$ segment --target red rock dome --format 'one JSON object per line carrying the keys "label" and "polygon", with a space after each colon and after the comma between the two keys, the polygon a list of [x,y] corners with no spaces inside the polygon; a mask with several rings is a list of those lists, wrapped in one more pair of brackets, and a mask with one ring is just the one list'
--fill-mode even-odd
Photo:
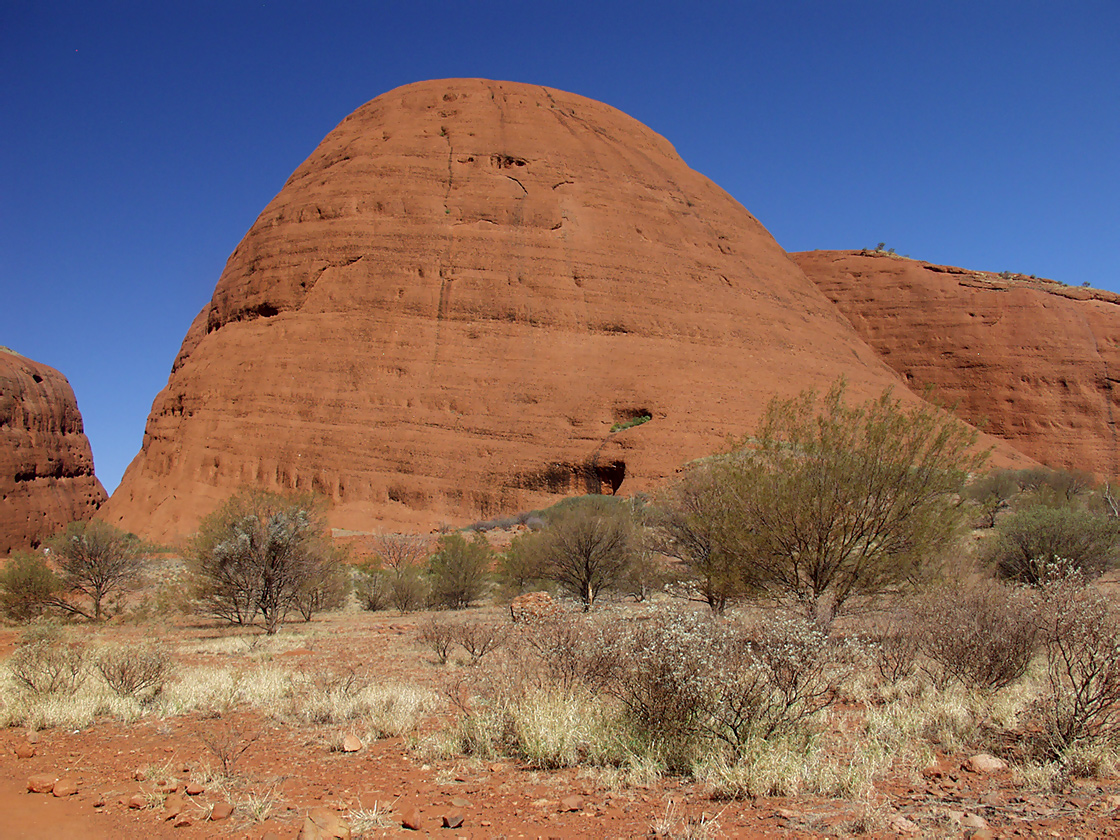
{"label": "red rock dome", "polygon": [[[687,166],[665,139],[616,109],[580,96],[531,85],[475,79],[415,83],[376,98],[343,120],[289,179],[233,252],[210,300],[191,325],[165,388],[154,401],[142,447],[103,514],[111,521],[158,539],[185,534],[221,499],[242,485],[320,491],[333,501],[332,523],[340,527],[430,527],[442,521],[461,523],[548,504],[564,493],[649,491],[686,461],[723,448],[727,435],[750,431],[769,397],[825,387],[843,373],[858,398],[901,382],[748,211],[712,182]],[[619,432],[615,425],[640,415],[650,421]]]}
{"label": "red rock dome", "polygon": [[947,404],[957,403],[957,414],[1040,462],[1056,468],[1083,470],[1114,477],[1120,468],[1116,425],[1120,412],[1120,295],[1097,290],[1070,287],[1048,280],[947,267],[878,253],[817,251],[790,255],[847,316],[854,327],[893,369],[919,390],[932,385]]}
{"label": "red rock dome", "polygon": [[90,519],[106,498],[105,491],[94,474],[91,450],[73,390],[64,376],[55,369],[0,347],[0,556],[34,547],[72,521]]}

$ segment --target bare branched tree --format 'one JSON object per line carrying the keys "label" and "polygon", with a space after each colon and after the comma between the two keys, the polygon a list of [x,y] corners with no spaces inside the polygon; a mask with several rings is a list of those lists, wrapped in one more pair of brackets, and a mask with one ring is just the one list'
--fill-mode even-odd
{"label": "bare branched tree", "polygon": [[424,563],[431,552],[430,540],[424,536],[401,534],[381,534],[370,537],[369,546],[372,554],[383,568],[396,570],[405,567],[417,567]]}
{"label": "bare branched tree", "polygon": [[300,598],[332,572],[332,552],[325,521],[315,500],[309,497],[287,497],[259,491],[245,491],[234,496],[202,522],[192,545],[192,567],[197,599],[203,610],[233,623],[251,624],[259,613],[268,636],[274,634],[293,607],[298,607]]}
{"label": "bare branched tree", "polygon": [[553,517],[547,528],[535,536],[541,540],[541,552],[545,576],[556,583],[569,594],[582,602],[585,610],[591,610],[601,592],[618,587],[624,580],[639,546],[631,513],[626,505],[603,497],[592,496],[581,499],[582,504],[573,505]]}
{"label": "bare branched tree", "polygon": [[50,557],[57,568],[63,592],[89,601],[89,606],[74,602],[73,597],[57,597],[51,603],[62,609],[99,622],[106,617],[107,600],[137,588],[148,563],[145,547],[139,538],[98,519],[88,522],[73,522],[48,542]]}

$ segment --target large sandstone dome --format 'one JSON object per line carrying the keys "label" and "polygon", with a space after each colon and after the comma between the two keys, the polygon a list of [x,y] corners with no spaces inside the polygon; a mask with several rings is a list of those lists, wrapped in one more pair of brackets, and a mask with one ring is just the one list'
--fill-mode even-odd
{"label": "large sandstone dome", "polygon": [[[902,383],[746,210],[707,178],[689,169],[665,139],[614,108],[571,94],[526,84],[455,79],[408,85],[371,101],[346,118],[293,174],[230,257],[211,300],[192,323],[165,388],[155,399],[140,452],[102,515],[129,529],[163,540],[187,533],[221,499],[243,485],[320,491],[332,500],[336,528],[430,527],[444,521],[458,524],[550,503],[564,493],[649,491],[687,461],[723,448],[727,435],[751,430],[768,398],[826,386],[843,374],[858,398]],[[614,423],[649,414],[649,423],[613,433]]]}
{"label": "large sandstone dome", "polygon": [[1116,426],[1120,409],[1120,296],[1110,292],[1065,286],[1048,280],[947,267],[878,253],[817,251],[791,255],[893,369],[918,390],[932,385],[947,403],[956,403],[958,416],[1011,443],[1018,450],[1051,467],[1090,471],[1106,477],[1120,475],[1120,454]]}
{"label": "large sandstone dome", "polygon": [[72,521],[90,519],[107,497],[94,473],[92,454],[73,390],[65,377],[52,367],[34,361],[0,346],[0,556],[34,547]]}

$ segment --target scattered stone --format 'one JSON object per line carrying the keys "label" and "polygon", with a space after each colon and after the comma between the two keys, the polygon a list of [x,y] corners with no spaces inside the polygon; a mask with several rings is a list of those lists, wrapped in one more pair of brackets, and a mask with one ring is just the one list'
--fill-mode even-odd
{"label": "scattered stone", "polygon": [[421,830],[423,822],[422,816],[419,808],[413,807],[402,816],[401,824],[403,828],[417,831]]}
{"label": "scattered stone", "polygon": [[1120,807],[1120,795],[1109,795],[1105,800],[1106,806],[1111,810],[1113,810]]}
{"label": "scattered stone", "polygon": [[456,797],[451,800],[450,804],[457,809],[465,809],[471,807],[471,802],[461,797]]}
{"label": "scattered stone", "polygon": [[968,829],[984,830],[989,828],[988,824],[984,818],[976,814],[969,813],[964,816],[960,823],[963,828]]}
{"label": "scattered stone", "polygon": [[209,819],[216,822],[224,820],[230,817],[234,810],[232,804],[225,802],[219,802],[212,807]]}
{"label": "scattered stone", "polygon": [[107,802],[106,796],[104,792],[100,792],[97,796],[95,800],[92,804],[92,807],[97,808],[102,808],[106,806]]}
{"label": "scattered stone", "polygon": [[179,828],[189,827],[193,824],[192,819],[184,815],[180,815],[175,820],[172,827]]}
{"label": "scattered stone", "polygon": [[341,750],[344,752],[348,753],[360,751],[362,749],[363,745],[362,741],[356,736],[351,734],[347,734],[342,741]]}
{"label": "scattered stone", "polygon": [[168,821],[173,819],[178,816],[185,806],[185,801],[181,795],[176,793],[167,796],[164,803],[164,808],[161,817],[161,821]]}
{"label": "scattered stone", "polygon": [[442,825],[446,828],[458,828],[462,826],[464,822],[464,813],[457,811],[452,811],[442,816]]}
{"label": "scattered stone", "polygon": [[351,840],[351,829],[348,822],[341,816],[328,808],[318,807],[310,810],[306,816],[302,830],[298,836],[298,840]]}
{"label": "scattered stone", "polygon": [[18,759],[27,759],[35,756],[36,752],[36,748],[34,744],[26,742],[21,742],[15,746],[15,754]]}
{"label": "scattered stone", "polygon": [[52,774],[37,774],[30,777],[27,782],[27,788],[30,793],[49,793],[53,790],[57,777]]}
{"label": "scattered stone", "polygon": [[55,782],[52,793],[56,797],[65,797],[73,795],[77,793],[79,788],[75,780],[69,777],[65,777]]}
{"label": "scattered stone", "polygon": [[138,793],[130,797],[127,804],[129,809],[138,810],[147,807],[148,801],[146,796]]}
{"label": "scattered stone", "polygon": [[1006,762],[985,752],[972,756],[964,762],[963,768],[971,772],[978,773],[989,773],[1001,771],[1007,768]]}
{"label": "scattered stone", "polygon": [[139,769],[134,772],[133,779],[138,782],[143,782],[147,780],[147,773],[143,769]]}
{"label": "scattered stone", "polygon": [[28,743],[35,744],[39,742],[40,738],[39,732],[35,731],[31,731],[26,734],[26,739]]}
{"label": "scattered stone", "polygon": [[185,789],[185,793],[190,796],[196,796],[205,792],[204,786],[196,782],[191,782],[186,785]]}
{"label": "scattered stone", "polygon": [[525,593],[514,598],[510,604],[511,619],[514,623],[531,624],[541,624],[556,620],[560,613],[559,607],[547,591]]}
{"label": "scattered stone", "polygon": [[560,810],[564,812],[572,812],[582,810],[584,803],[583,797],[578,795],[571,795],[561,800],[560,805]]}
{"label": "scattered stone", "polygon": [[914,834],[919,832],[919,826],[905,816],[898,814],[893,817],[890,821],[890,826],[891,830],[898,834]]}

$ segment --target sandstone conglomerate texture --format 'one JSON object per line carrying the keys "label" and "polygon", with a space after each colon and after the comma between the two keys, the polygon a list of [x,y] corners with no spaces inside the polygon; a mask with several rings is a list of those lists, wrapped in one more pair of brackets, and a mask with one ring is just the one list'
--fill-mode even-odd
{"label": "sandstone conglomerate texture", "polygon": [[64,376],[53,368],[26,358],[5,348],[0,348],[0,557],[35,546],[71,521],[89,519],[106,499],[105,491],[94,474],[92,454],[72,388]]}
{"label": "sandstone conglomerate texture", "polygon": [[[453,79],[408,85],[371,101],[346,118],[293,174],[232,254],[212,296],[190,327],[165,388],[154,401],[141,450],[104,512],[105,518],[151,537],[167,539],[187,533],[222,498],[242,485],[319,491],[331,499],[335,527],[431,527],[443,521],[457,524],[548,504],[567,493],[649,491],[687,461],[724,448],[727,436],[750,432],[768,398],[826,386],[843,374],[858,398],[901,383],[748,211],[712,182],[688,167],[664,138],[617,110],[573,94],[524,84]],[[650,422],[613,433],[615,423],[648,414]]]}
{"label": "sandstone conglomerate texture", "polygon": [[1058,468],[1085,470],[1104,476],[1116,476],[1120,467],[1116,431],[1120,405],[1120,295],[1022,276],[972,271],[870,252],[814,251],[791,255],[801,268],[846,315],[856,330],[917,392],[930,385],[946,404],[957,403],[960,417],[1011,443],[1015,448],[1042,463]]}

